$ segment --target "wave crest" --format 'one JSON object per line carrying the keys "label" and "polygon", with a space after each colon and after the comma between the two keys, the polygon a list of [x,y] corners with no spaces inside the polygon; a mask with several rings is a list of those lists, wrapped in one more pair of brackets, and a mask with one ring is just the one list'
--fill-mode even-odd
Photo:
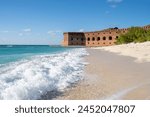
{"label": "wave crest", "polygon": [[80,49],[73,49],[62,53],[56,54],[47,55],[35,56],[33,57],[29,60],[24,60],[6,65],[0,67],[0,99],[10,99],[8,100],[15,99],[27,99],[25,100],[32,99],[38,99],[42,97],[40,96],[46,94],[46,92],[56,90],[62,91],[72,83],[76,82],[82,78],[82,75],[83,69],[85,65],[83,61],[83,57],[87,54],[86,50],[82,48],[78,48]]}

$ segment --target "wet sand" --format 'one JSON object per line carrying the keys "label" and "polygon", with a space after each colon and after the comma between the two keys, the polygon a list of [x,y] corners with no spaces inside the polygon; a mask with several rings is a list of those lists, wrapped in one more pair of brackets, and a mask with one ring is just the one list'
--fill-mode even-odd
{"label": "wet sand", "polygon": [[150,62],[145,62],[139,63],[135,62],[135,58],[119,55],[104,50],[94,49],[87,49],[90,55],[86,57],[86,60],[89,64],[86,66],[84,74],[84,80],[82,81],[76,86],[70,89],[63,94],[64,95],[57,98],[57,99],[74,100],[99,100],[116,99],[141,100],[150,99]]}

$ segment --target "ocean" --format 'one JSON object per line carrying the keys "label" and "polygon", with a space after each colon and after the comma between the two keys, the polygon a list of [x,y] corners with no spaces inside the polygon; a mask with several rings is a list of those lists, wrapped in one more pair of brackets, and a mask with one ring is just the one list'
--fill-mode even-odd
{"label": "ocean", "polygon": [[[3,100],[35,100],[40,99],[49,92],[48,96],[49,95],[51,95],[51,92],[62,92],[67,88],[72,86],[72,84],[76,83],[82,79],[83,77],[83,71],[84,67],[86,64],[84,61],[84,56],[88,55],[88,54],[85,48],[67,48],[59,46],[41,46],[13,45],[1,45],[0,48],[0,99]],[[52,97],[54,96],[49,96]]]}

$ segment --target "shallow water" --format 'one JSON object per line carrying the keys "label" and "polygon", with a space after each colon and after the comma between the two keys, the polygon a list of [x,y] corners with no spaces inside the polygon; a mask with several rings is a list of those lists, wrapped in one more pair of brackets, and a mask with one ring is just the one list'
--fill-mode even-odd
{"label": "shallow water", "polygon": [[83,57],[87,55],[86,49],[82,48],[66,48],[60,47],[40,46],[1,46],[0,49],[0,99],[23,99],[27,100],[36,99],[40,99],[42,95],[44,95],[48,92],[55,90],[60,91],[62,91],[73,83],[74,83],[82,79],[82,75],[83,69],[85,65],[83,61]]}

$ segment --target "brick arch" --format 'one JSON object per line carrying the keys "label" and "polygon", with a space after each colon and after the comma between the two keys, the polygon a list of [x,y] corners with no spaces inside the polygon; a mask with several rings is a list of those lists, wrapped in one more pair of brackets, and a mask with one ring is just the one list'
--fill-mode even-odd
{"label": "brick arch", "polygon": [[97,41],[100,41],[100,37],[97,37]]}
{"label": "brick arch", "polygon": [[94,38],[93,36],[92,41],[95,41],[95,37]]}
{"label": "brick arch", "polygon": [[109,40],[112,40],[112,36],[109,36]]}
{"label": "brick arch", "polygon": [[90,41],[90,37],[89,36],[87,40]]}
{"label": "brick arch", "polygon": [[103,40],[106,40],[106,36],[103,36]]}

